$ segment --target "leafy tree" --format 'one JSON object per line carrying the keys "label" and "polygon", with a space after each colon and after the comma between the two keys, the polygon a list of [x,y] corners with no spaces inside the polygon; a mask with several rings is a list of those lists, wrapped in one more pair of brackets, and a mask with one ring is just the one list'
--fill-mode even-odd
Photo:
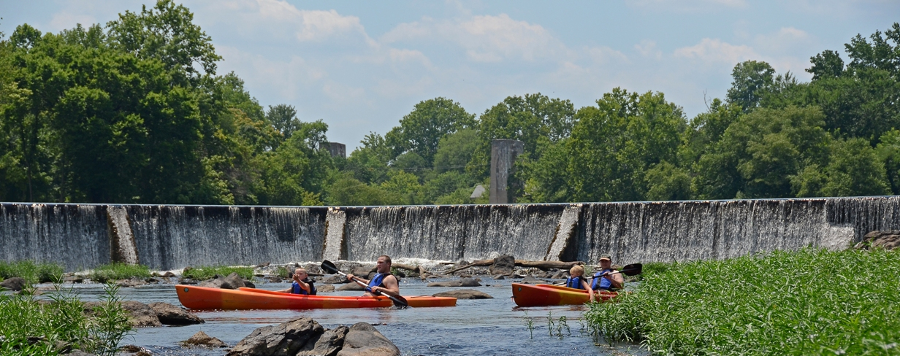
{"label": "leafy tree", "polygon": [[434,157],[434,170],[440,174],[448,170],[462,170],[471,159],[477,146],[477,131],[473,129],[463,129],[444,137],[439,142],[437,150]]}
{"label": "leafy tree", "polygon": [[422,201],[421,192],[422,188],[416,175],[400,170],[392,170],[388,173],[389,179],[381,183],[380,187],[386,194],[390,203],[407,205],[420,204]]}
{"label": "leafy tree", "polygon": [[392,154],[393,158],[405,153],[414,153],[423,159],[425,163],[424,167],[431,167],[440,139],[447,135],[474,125],[474,115],[467,113],[458,103],[446,98],[439,97],[434,99],[423,101],[415,105],[414,110],[400,120],[400,126],[394,128],[385,135],[386,142],[393,150]]}
{"label": "leafy tree", "polygon": [[377,186],[370,186],[355,179],[350,177],[340,177],[333,182],[328,188],[328,197],[327,201],[328,205],[347,206],[372,205],[384,205],[389,204],[389,199],[388,195],[384,190]]}
{"label": "leafy tree", "polygon": [[570,136],[575,120],[575,110],[573,105],[569,100],[553,99],[539,93],[534,94],[527,94],[523,97],[515,96],[507,97],[500,103],[488,109],[480,116],[478,124],[478,145],[467,170],[477,178],[487,177],[489,173],[490,155],[493,139],[510,139],[522,141],[528,157],[532,160],[540,159],[542,148],[548,145],[556,143]]}
{"label": "leafy tree", "polygon": [[830,50],[826,50],[809,59],[811,60],[812,66],[805,70],[813,75],[813,81],[828,78],[837,78],[842,76],[844,69],[844,63],[837,52]]}
{"label": "leafy tree", "polygon": [[568,146],[569,158],[567,167],[572,193],[569,197],[570,201],[620,201],[643,200],[646,192],[643,178],[649,168],[662,161],[674,161],[683,133],[688,127],[680,107],[666,101],[663,94],[650,92],[640,95],[618,88],[598,99],[596,107],[584,107],[578,111],[571,141]]}
{"label": "leafy tree", "polygon": [[670,163],[664,161],[655,165],[648,170],[646,176],[647,192],[645,196],[646,200],[686,200],[691,199],[692,195],[691,186],[691,177],[689,173],[686,169],[677,167]]}
{"label": "leafy tree", "polygon": [[181,85],[199,86],[203,78],[209,75],[215,75],[217,61],[222,59],[216,53],[210,37],[192,22],[194,16],[184,5],[177,5],[171,0],[159,0],[154,7],[149,9],[144,5],[140,14],[127,11],[116,20],[108,23],[108,34],[112,47],[133,54],[140,59],[155,59],[160,61],[171,70],[173,83]]}
{"label": "leafy tree", "polygon": [[900,130],[892,129],[881,136],[879,140],[880,141],[876,148],[876,153],[879,159],[885,167],[887,178],[893,194],[900,194]]}
{"label": "leafy tree", "polygon": [[296,109],[292,106],[284,104],[280,104],[275,106],[269,106],[269,109],[266,113],[266,119],[284,138],[286,140],[290,138],[294,131],[300,130],[301,123],[296,116]]}
{"label": "leafy tree", "polygon": [[735,66],[732,73],[733,82],[731,87],[727,93],[727,102],[739,105],[746,112],[758,107],[761,93],[773,83],[775,70],[768,63],[760,61],[755,61],[751,60],[740,63]]}
{"label": "leafy tree", "polygon": [[827,147],[830,137],[822,127],[824,116],[817,107],[789,107],[784,109],[771,109],[761,108],[742,116],[727,129],[720,140],[711,144],[713,149],[702,155],[694,166],[695,175],[693,185],[699,199],[759,198],[786,197],[791,195],[794,185],[790,177],[797,174],[807,166],[826,161]]}
{"label": "leafy tree", "polygon": [[352,152],[345,163],[343,170],[357,180],[370,184],[377,184],[383,182],[388,179],[388,173],[389,169],[388,164],[392,158],[392,153],[390,148],[381,135],[374,133],[370,133],[361,140],[362,146]]}
{"label": "leafy tree", "polygon": [[836,140],[831,149],[830,162],[825,168],[827,178],[822,189],[822,196],[851,196],[884,195],[891,193],[890,186],[886,176],[883,163],[879,160],[875,150],[869,145],[868,140],[860,138],[855,138],[844,140]]}

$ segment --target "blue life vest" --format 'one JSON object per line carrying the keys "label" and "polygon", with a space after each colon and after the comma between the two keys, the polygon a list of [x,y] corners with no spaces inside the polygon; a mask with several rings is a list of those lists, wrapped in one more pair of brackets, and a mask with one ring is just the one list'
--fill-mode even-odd
{"label": "blue life vest", "polygon": [[607,272],[613,272],[613,269],[604,269],[594,274],[594,278],[592,283],[591,288],[595,290],[602,289],[608,290],[612,289],[611,286],[611,282],[608,278],[603,278],[602,275]]}
{"label": "blue life vest", "polygon": [[369,292],[373,292],[371,288],[376,286],[379,287],[386,288],[386,287],[383,283],[384,278],[387,276],[391,275],[391,273],[377,273],[370,281],[365,290]]}
{"label": "blue life vest", "polygon": [[308,284],[310,291],[308,292],[299,286],[301,285],[295,281],[293,282],[291,292],[292,294],[311,295],[316,295],[317,291],[315,287],[313,282],[307,279],[303,281]]}
{"label": "blue life vest", "polygon": [[583,277],[579,276],[577,277],[573,277],[567,278],[566,287],[570,288],[579,289],[583,289],[582,282],[582,278]]}

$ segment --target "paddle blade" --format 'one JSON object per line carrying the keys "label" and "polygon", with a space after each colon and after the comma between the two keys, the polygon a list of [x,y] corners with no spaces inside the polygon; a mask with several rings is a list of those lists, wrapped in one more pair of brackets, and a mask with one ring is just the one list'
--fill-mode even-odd
{"label": "paddle blade", "polygon": [[321,268],[329,273],[339,273],[339,272],[337,268],[331,261],[325,260],[321,263]]}
{"label": "paddle blade", "polygon": [[620,271],[622,274],[630,276],[637,275],[642,273],[642,264],[638,263],[634,264],[630,264],[623,267]]}
{"label": "paddle blade", "polygon": [[401,296],[393,297],[394,296],[389,296],[391,299],[395,307],[401,308],[405,308],[409,306],[408,302],[405,298]]}

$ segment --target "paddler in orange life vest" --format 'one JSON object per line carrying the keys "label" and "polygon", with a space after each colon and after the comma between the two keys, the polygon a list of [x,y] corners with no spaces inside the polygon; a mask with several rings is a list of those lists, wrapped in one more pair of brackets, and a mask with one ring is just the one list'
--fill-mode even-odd
{"label": "paddler in orange life vest", "polygon": [[594,274],[593,280],[591,286],[592,290],[600,290],[613,291],[622,289],[624,285],[624,279],[620,273],[610,274],[615,271],[611,266],[611,255],[605,254],[600,257],[600,270]]}
{"label": "paddler in orange life vest", "polygon": [[590,298],[590,302],[595,302],[594,292],[590,285],[590,281],[584,279],[584,268],[579,265],[575,265],[570,270],[570,277],[566,281],[566,287],[570,288],[586,290],[588,291]]}
{"label": "paddler in orange life vest", "polygon": [[[370,280],[360,279],[367,284],[365,296],[373,296],[372,292],[377,292],[397,297],[399,296],[399,284],[397,278],[391,274],[391,259],[388,255],[383,255],[378,258],[376,265],[376,275]],[[351,274],[347,275],[348,280],[352,280],[354,276]]]}

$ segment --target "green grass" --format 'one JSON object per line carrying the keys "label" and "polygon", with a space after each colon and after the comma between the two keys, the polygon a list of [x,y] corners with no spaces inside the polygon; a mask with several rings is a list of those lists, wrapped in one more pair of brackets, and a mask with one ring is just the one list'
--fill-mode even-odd
{"label": "green grass", "polygon": [[723,261],[704,261],[672,264],[667,268],[653,268],[634,293],[620,297],[617,303],[600,303],[591,305],[585,316],[594,331],[610,342],[621,341],[641,342],[642,346],[656,354],[693,355],[851,354],[900,355],[900,253],[880,250],[831,252],[822,250],[806,249],[798,252],[777,252],[764,256],[752,256]]}
{"label": "green grass", "polygon": [[72,290],[63,291],[57,283],[55,292],[51,293],[52,303],[41,303],[33,295],[30,289],[16,295],[0,294],[0,335],[4,341],[0,343],[0,355],[54,355],[60,353],[62,346],[102,355],[114,355],[119,342],[132,328],[127,316],[127,312],[121,307],[116,285],[108,285],[106,289],[107,294],[101,300],[100,305],[94,308],[93,316],[89,317],[84,312],[84,305]]}
{"label": "green grass", "polygon": [[151,277],[151,273],[149,267],[141,265],[132,265],[121,263],[110,263],[112,264],[103,265],[96,268],[89,275],[90,279],[103,283],[113,280],[136,278],[147,278]]}
{"label": "green grass", "polygon": [[190,278],[198,280],[204,280],[213,278],[217,275],[223,277],[235,272],[242,278],[246,280],[251,280],[253,277],[253,267],[241,267],[219,266],[200,266],[202,267],[190,268],[186,268],[182,276],[185,278]]}
{"label": "green grass", "polygon": [[0,261],[0,280],[15,277],[20,277],[26,280],[29,284],[51,282],[58,282],[61,280],[64,270],[61,265],[53,263],[38,263],[27,261],[6,262]]}

